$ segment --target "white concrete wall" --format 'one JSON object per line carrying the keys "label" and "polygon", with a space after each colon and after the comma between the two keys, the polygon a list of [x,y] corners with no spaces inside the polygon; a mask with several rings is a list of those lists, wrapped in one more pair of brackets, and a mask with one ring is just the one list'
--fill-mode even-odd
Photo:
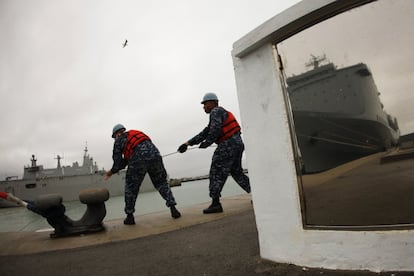
{"label": "white concrete wall", "polygon": [[[347,269],[381,271],[414,271],[414,230],[388,231],[348,231],[304,230],[302,224],[298,184],[297,180],[287,116],[272,45],[268,35],[272,28],[269,24],[274,24],[276,29],[283,24],[284,19],[283,14],[257,30],[266,30],[267,33],[249,34],[247,43],[241,42],[235,44],[236,49],[233,53],[236,80],[244,139],[246,146],[246,153],[259,238],[261,257],[275,262],[292,263],[297,265],[335,269]],[[334,1],[317,1],[319,2],[305,1],[289,12],[289,20],[294,19],[295,10],[308,11]],[[253,48],[251,36],[257,38],[263,36],[263,43],[256,43],[261,39],[255,39]],[[241,57],[237,57],[245,49],[249,49]]]}

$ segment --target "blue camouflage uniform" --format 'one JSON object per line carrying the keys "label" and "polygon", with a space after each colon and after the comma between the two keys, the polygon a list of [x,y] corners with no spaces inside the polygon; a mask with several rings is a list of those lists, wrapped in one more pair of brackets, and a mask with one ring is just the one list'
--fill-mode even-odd
{"label": "blue camouflage uniform", "polygon": [[[240,187],[248,193],[250,193],[250,184],[249,179],[243,172],[241,161],[244,148],[244,144],[238,131],[228,139],[218,144],[216,149],[213,154],[211,166],[209,174],[209,194],[211,198],[216,199],[221,197],[221,192],[229,174],[230,174]],[[222,126],[227,118],[227,112],[224,108],[217,106],[211,110],[209,118],[209,123],[207,127],[197,135],[188,141],[189,145],[194,145],[203,142],[209,146],[218,140],[222,135]]]}
{"label": "blue camouflage uniform", "polygon": [[125,185],[125,214],[133,214],[135,211],[135,205],[139,190],[139,189],[147,171],[154,186],[159,192],[163,199],[165,199],[168,207],[177,205],[168,183],[167,178],[167,173],[163,163],[163,161],[158,149],[150,140],[145,140],[136,146],[132,155],[129,160],[125,160],[123,156],[123,152],[127,142],[127,131],[120,136],[115,139],[113,150],[113,165],[111,169],[111,173],[116,173],[120,170],[128,166],[126,174]]}

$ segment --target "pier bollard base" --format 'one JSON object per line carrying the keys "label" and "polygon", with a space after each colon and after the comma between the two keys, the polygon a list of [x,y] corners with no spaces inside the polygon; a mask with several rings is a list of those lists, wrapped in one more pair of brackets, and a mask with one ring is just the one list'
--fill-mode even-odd
{"label": "pier bollard base", "polygon": [[109,190],[102,188],[82,190],[79,196],[81,202],[87,205],[87,208],[84,214],[80,220],[74,221],[65,215],[65,207],[62,202],[62,197],[58,194],[50,194],[39,196],[34,202],[30,202],[27,206],[28,209],[46,218],[49,224],[53,227],[55,231],[49,235],[52,238],[57,238],[104,231],[105,228],[102,222],[106,214],[105,202],[109,197]]}

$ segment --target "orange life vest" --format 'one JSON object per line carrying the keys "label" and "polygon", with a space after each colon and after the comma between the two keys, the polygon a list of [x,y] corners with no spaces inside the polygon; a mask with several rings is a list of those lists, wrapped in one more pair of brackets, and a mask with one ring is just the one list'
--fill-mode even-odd
{"label": "orange life vest", "polygon": [[128,160],[132,155],[136,146],[142,142],[146,140],[151,140],[147,135],[140,131],[136,130],[130,130],[126,133],[128,133],[127,141],[123,152],[124,158],[126,160]]}
{"label": "orange life vest", "polygon": [[241,130],[240,126],[234,116],[231,112],[227,111],[227,118],[223,124],[222,129],[222,131],[223,135],[217,140],[217,144],[224,142],[226,140]]}

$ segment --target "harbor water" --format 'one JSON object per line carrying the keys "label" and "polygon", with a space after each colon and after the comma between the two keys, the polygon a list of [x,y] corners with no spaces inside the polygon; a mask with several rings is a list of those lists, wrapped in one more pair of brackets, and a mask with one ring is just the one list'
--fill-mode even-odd
{"label": "harbor water", "polygon": [[[52,228],[47,222],[46,219],[22,207],[17,207],[13,208],[0,208],[0,232],[36,231],[40,231]],[[194,181],[184,182],[181,186],[173,187],[172,190],[177,203],[177,208],[190,206],[201,203],[206,203],[206,208],[210,202],[208,187],[208,179]],[[158,192],[147,192],[139,194],[137,199],[135,216],[168,210],[163,199]],[[110,220],[124,218],[124,196],[118,196],[116,197],[111,197],[105,202],[107,213],[104,222]],[[66,209],[66,215],[73,220],[79,220],[86,210],[86,206],[78,201],[64,202]],[[245,193],[230,176],[222,190],[222,197],[227,197]]]}

